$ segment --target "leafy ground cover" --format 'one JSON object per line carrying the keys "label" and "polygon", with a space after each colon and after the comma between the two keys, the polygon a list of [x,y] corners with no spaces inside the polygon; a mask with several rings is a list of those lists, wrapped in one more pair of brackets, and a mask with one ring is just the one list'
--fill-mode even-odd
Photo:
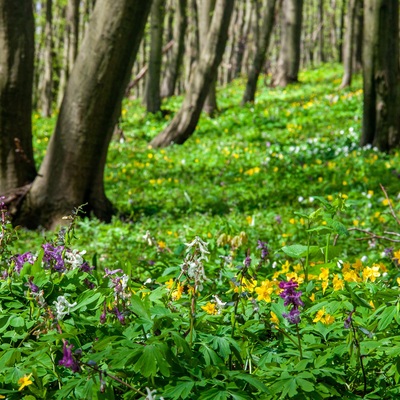
{"label": "leafy ground cover", "polygon": [[[1,259],[4,273],[1,283],[0,398],[17,399],[120,399],[150,398],[253,399],[395,398],[400,395],[399,307],[400,257],[398,207],[400,163],[399,154],[384,155],[371,148],[359,148],[362,94],[359,78],[351,89],[338,91],[342,69],[332,65],[302,72],[299,83],[284,90],[262,87],[254,105],[239,107],[244,82],[239,80],[219,92],[220,113],[214,120],[203,116],[194,136],[184,145],[155,150],[146,145],[168,122],[181,103],[178,97],[166,102],[164,115],[147,116],[137,101],[125,101],[121,126],[125,134],[111,143],[106,174],[107,194],[121,212],[109,226],[88,218],[75,219],[56,236],[51,233],[14,232],[3,216]],[[54,122],[34,116],[38,162],[42,156]]]}

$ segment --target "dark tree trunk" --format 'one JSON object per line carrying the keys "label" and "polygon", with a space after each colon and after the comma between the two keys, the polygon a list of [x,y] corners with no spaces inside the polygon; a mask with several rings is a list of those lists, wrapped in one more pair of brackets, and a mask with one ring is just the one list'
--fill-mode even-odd
{"label": "dark tree trunk", "polygon": [[260,34],[260,37],[256,46],[255,54],[253,62],[250,66],[248,78],[244,95],[242,100],[242,104],[249,102],[254,102],[258,78],[265,60],[265,56],[268,49],[275,16],[275,12],[276,0],[268,0],[265,6],[263,15],[262,17],[263,21]]}
{"label": "dark tree trunk", "polygon": [[338,52],[338,62],[342,64],[343,58],[343,48],[344,34],[344,30],[346,2],[348,0],[341,0],[342,2],[340,18],[339,31]]}
{"label": "dark tree trunk", "polygon": [[176,0],[176,5],[174,22],[173,27],[173,40],[174,42],[169,61],[168,67],[167,67],[161,88],[161,97],[171,97],[174,93],[177,80],[181,67],[183,58],[184,48],[184,41],[187,24],[187,17],[186,13],[187,5],[187,0]]}
{"label": "dark tree trunk", "polygon": [[209,86],[216,75],[217,69],[222,59],[223,54],[227,39],[228,27],[234,4],[234,0],[217,0],[206,44],[202,49],[200,58],[194,71],[185,97],[181,109],[175,116],[169,126],[150,143],[154,147],[165,147],[173,143],[182,144],[191,136],[195,129],[200,116],[203,105],[209,90]]}
{"label": "dark tree trunk", "polygon": [[160,87],[161,73],[162,51],[163,26],[164,14],[164,0],[153,0],[153,4],[151,10],[151,21],[150,32],[151,38],[149,64],[146,82],[145,100],[147,112],[155,113],[161,110],[161,100]]}
{"label": "dark tree trunk", "polygon": [[274,77],[273,82],[273,86],[280,86],[284,87],[290,83],[297,82],[300,63],[300,55],[301,33],[302,18],[303,0],[283,0],[282,11],[283,16],[282,21],[282,35],[280,55],[278,63],[278,69],[277,73]]}
{"label": "dark tree trunk", "polygon": [[356,4],[355,15],[354,38],[353,61],[353,72],[358,73],[362,71],[362,56],[363,34],[363,0],[357,0]]}
{"label": "dark tree trunk", "polygon": [[318,0],[318,15],[319,25],[318,30],[319,28],[318,35],[318,50],[319,60],[322,64],[326,61],[325,59],[324,44],[324,0]]}
{"label": "dark tree trunk", "polygon": [[45,117],[50,117],[52,110],[52,100],[53,78],[53,39],[52,16],[52,0],[46,0],[46,13],[45,36],[44,61],[44,72],[42,84],[41,103],[42,115]]}
{"label": "dark tree trunk", "polygon": [[98,218],[109,222],[113,210],[111,204],[105,195],[103,177],[108,147],[116,121],[118,117],[122,99],[130,76],[151,5],[151,1],[131,0],[97,0],[84,40],[69,79],[54,133],[50,140],[46,155],[40,169],[40,174],[35,180],[22,206],[17,222],[32,228],[39,226],[52,227],[60,222],[60,218],[77,206],[87,203],[87,209],[93,211]]}
{"label": "dark tree trunk", "polygon": [[34,52],[34,20],[32,10],[32,0],[20,0],[16,1],[0,0],[0,47],[1,51],[0,60],[0,174],[0,194],[4,195],[11,190],[29,184],[35,177],[36,173],[33,156],[32,141],[32,128],[31,121]]}
{"label": "dark tree trunk", "polygon": [[399,115],[398,111],[399,101],[398,95],[399,83],[399,74],[398,57],[399,47],[398,40],[399,30],[398,21],[399,6],[398,1],[388,0],[366,0],[364,8],[364,44],[363,59],[364,95],[363,124],[361,140],[361,145],[372,144],[382,151],[387,151],[399,145]]}

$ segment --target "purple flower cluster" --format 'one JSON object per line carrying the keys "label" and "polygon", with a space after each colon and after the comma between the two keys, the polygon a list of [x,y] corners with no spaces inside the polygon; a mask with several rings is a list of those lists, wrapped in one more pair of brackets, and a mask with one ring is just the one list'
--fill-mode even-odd
{"label": "purple flower cluster", "polygon": [[35,258],[31,252],[26,252],[26,253],[19,255],[18,254],[12,257],[13,262],[14,260],[15,266],[15,272],[19,274],[21,271],[25,263],[28,262],[31,264],[34,264],[35,260]]}
{"label": "purple flower cluster", "polygon": [[261,259],[264,260],[268,257],[269,253],[269,251],[267,247],[267,243],[260,240],[258,240],[258,244],[257,249],[260,249],[261,251]]}
{"label": "purple flower cluster", "polygon": [[300,312],[299,307],[305,305],[300,298],[303,292],[296,290],[299,284],[292,279],[292,280],[285,282],[283,281],[279,283],[279,287],[284,290],[280,293],[280,297],[284,300],[284,306],[287,307],[292,304],[292,307],[288,313],[282,313],[283,317],[287,319],[291,324],[299,324],[300,320]]}
{"label": "purple flower cluster", "polygon": [[80,368],[79,364],[73,355],[72,352],[73,345],[68,345],[68,342],[65,340],[63,344],[63,358],[59,361],[59,365],[63,365],[64,367],[69,368],[74,372],[79,372]]}
{"label": "purple flower cluster", "polygon": [[344,324],[344,328],[346,329],[350,329],[352,324],[352,317],[355,310],[354,310],[352,311],[351,311],[346,319],[345,318]]}
{"label": "purple flower cluster", "polygon": [[64,261],[62,254],[64,250],[64,246],[54,246],[50,243],[46,243],[42,245],[44,252],[43,261],[46,268],[52,268],[56,271],[61,273],[65,271],[66,269]]}

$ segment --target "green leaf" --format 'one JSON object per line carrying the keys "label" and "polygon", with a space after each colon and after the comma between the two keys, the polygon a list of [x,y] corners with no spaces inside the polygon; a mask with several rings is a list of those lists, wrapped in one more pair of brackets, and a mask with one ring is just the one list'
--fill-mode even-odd
{"label": "green leaf", "polygon": [[389,306],[383,311],[379,318],[379,322],[377,328],[380,331],[385,329],[393,320],[397,311],[397,307],[395,306]]}
{"label": "green leaf", "polygon": [[298,259],[306,256],[309,251],[310,255],[311,253],[318,252],[320,248],[316,246],[312,246],[308,247],[303,245],[296,244],[294,245],[286,246],[282,247],[282,251],[287,255],[292,258]]}
{"label": "green leaf", "polygon": [[180,398],[184,399],[188,397],[192,390],[194,386],[194,382],[190,380],[185,380],[187,381],[178,381],[178,383],[173,387],[169,388],[163,392],[163,396],[167,398],[171,398],[175,400],[177,400]]}
{"label": "green leaf", "polygon": [[345,226],[340,222],[336,220],[330,218],[326,218],[327,225],[333,229],[333,231],[340,235],[350,236],[349,235],[349,233]]}
{"label": "green leaf", "polygon": [[255,376],[247,374],[238,374],[233,377],[236,379],[242,380],[248,383],[261,392],[266,393],[271,393],[264,383],[263,383],[258,379]]}
{"label": "green leaf", "polygon": [[170,376],[169,365],[166,360],[165,354],[160,350],[160,346],[153,344],[151,344],[144,347],[143,351],[137,362],[134,364],[133,368],[135,372],[140,372],[143,376],[148,377],[155,376],[159,370],[163,376]]}
{"label": "green leaf", "polygon": [[16,327],[23,327],[25,324],[24,318],[23,318],[19,316],[14,315],[10,317],[10,321],[9,321],[11,326]]}
{"label": "green leaf", "polygon": [[358,296],[352,289],[348,282],[345,282],[345,286],[346,290],[350,293],[351,298],[355,304],[361,306],[361,307],[365,307],[371,309],[373,309],[373,307],[366,301]]}

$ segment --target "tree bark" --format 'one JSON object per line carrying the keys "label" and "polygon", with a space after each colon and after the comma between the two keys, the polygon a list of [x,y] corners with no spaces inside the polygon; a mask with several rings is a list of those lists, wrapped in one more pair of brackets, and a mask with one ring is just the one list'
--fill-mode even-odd
{"label": "tree bark", "polygon": [[347,13],[346,20],[346,24],[345,39],[343,56],[344,68],[344,73],[340,87],[343,88],[351,85],[353,70],[353,59],[354,39],[355,17],[355,13],[357,0],[349,0],[348,8]]}
{"label": "tree bark", "polygon": [[223,54],[227,39],[228,27],[234,4],[234,0],[217,0],[206,44],[202,50],[199,61],[194,72],[180,111],[175,116],[169,126],[149,143],[154,147],[164,147],[173,143],[182,144],[191,136],[195,129],[201,113],[204,102],[209,90],[210,83],[215,78],[217,69],[222,59]]}
{"label": "tree bark", "polygon": [[318,0],[318,19],[319,23],[318,40],[318,52],[319,60],[322,64],[326,61],[325,57],[324,46],[324,0]]}
{"label": "tree bark", "polygon": [[242,105],[248,102],[254,102],[258,78],[265,60],[265,56],[268,49],[275,16],[275,12],[276,0],[268,0],[265,6],[262,19],[263,19],[260,35],[257,45],[253,62],[250,67],[248,78],[244,95],[242,101]]}
{"label": "tree bark", "polygon": [[358,73],[362,71],[362,55],[363,33],[363,0],[356,0],[355,15],[354,37],[353,62],[353,72]]}
{"label": "tree bark", "polygon": [[174,43],[170,57],[168,66],[165,73],[161,88],[161,97],[163,98],[172,96],[174,93],[176,84],[183,58],[184,48],[184,42],[187,24],[187,0],[176,0],[176,5],[174,22],[173,27],[173,39]]}
{"label": "tree bark", "polygon": [[343,58],[343,50],[344,32],[345,12],[346,0],[340,0],[342,1],[340,15],[339,33],[338,48],[338,62],[342,64]]}
{"label": "tree bark", "polygon": [[22,205],[17,221],[32,229],[38,226],[53,227],[60,222],[60,218],[77,206],[87,203],[87,210],[92,211],[99,219],[110,221],[113,209],[105,194],[103,177],[107,151],[114,127],[119,115],[122,100],[151,6],[151,1],[131,0],[97,0],[87,31],[68,83],[55,129],[50,141],[40,172]]}
{"label": "tree bark", "polygon": [[399,82],[399,72],[398,59],[399,47],[398,40],[399,30],[398,21],[399,6],[398,1],[388,0],[366,0],[364,8],[364,47],[363,55],[364,101],[361,145],[372,144],[382,151],[387,151],[399,145],[399,115],[398,110],[399,100],[398,96]]}
{"label": "tree bark", "polygon": [[298,81],[298,75],[300,63],[300,54],[301,34],[302,16],[303,0],[284,0],[282,7],[283,18],[282,19],[282,35],[280,55],[278,63],[278,70],[273,80],[273,85],[285,87],[287,85]]}
{"label": "tree bark", "polygon": [[53,39],[52,16],[52,7],[53,3],[52,0],[46,0],[46,17],[45,32],[44,65],[44,70],[42,86],[41,102],[42,116],[47,118],[51,116],[52,110],[52,100],[53,78]]}
{"label": "tree bark", "polygon": [[[199,16],[199,21],[198,25],[199,29],[199,41],[200,51],[207,45],[207,36],[209,31],[212,18],[212,14],[214,10],[215,6],[215,0],[200,0],[200,4],[198,4]],[[212,116],[217,109],[216,90],[217,76],[215,76],[209,87],[209,91],[204,104],[203,109],[208,115]]]}
{"label": "tree bark", "polygon": [[35,178],[36,172],[33,155],[32,142],[32,127],[31,123],[34,52],[34,22],[32,0],[11,1],[7,0],[0,0],[0,47],[1,51],[0,64],[0,191],[2,195],[15,188],[26,185]]}

